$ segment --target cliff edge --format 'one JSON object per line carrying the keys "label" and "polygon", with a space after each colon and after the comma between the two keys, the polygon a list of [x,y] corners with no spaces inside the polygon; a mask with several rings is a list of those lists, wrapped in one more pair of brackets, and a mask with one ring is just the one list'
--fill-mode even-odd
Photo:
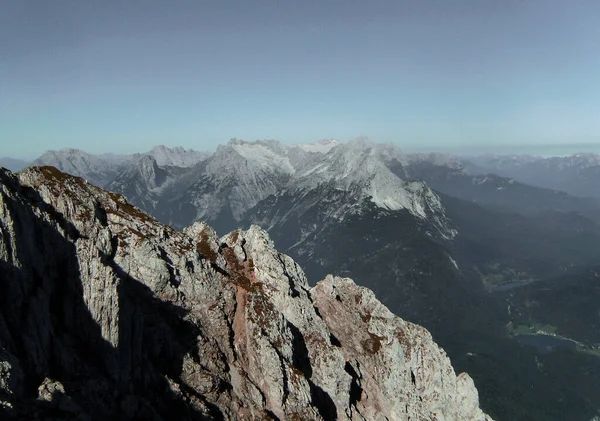
{"label": "cliff edge", "polygon": [[310,289],[302,270],[291,258],[276,251],[266,232],[255,226],[220,237],[205,223],[197,223],[181,232],[165,226],[128,203],[122,196],[102,190],[52,167],[32,167],[17,175],[0,168],[0,416],[17,419],[104,420],[255,420],[492,420],[479,409],[477,390],[468,374],[456,375],[446,354],[423,328],[394,316],[369,290],[358,286],[349,279],[329,276]]}

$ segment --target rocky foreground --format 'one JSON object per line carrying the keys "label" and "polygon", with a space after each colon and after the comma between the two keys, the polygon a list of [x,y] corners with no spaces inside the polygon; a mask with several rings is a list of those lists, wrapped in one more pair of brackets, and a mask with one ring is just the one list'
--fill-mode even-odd
{"label": "rocky foreground", "polygon": [[198,223],[181,232],[163,225],[129,204],[123,197],[92,186],[80,178],[69,176],[51,167],[34,167],[16,175],[0,168],[0,415],[1,419],[144,420],[490,420],[479,408],[477,391],[467,373],[456,376],[449,360],[425,329],[394,316],[368,289],[355,285],[352,280],[330,276],[310,289],[303,272],[292,259],[276,251],[266,232],[255,226],[246,231],[235,231],[220,239],[208,225]]}

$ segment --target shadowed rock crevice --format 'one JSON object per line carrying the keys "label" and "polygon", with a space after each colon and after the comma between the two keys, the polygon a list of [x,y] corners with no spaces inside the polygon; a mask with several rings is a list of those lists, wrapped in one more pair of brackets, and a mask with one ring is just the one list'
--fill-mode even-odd
{"label": "shadowed rock crevice", "polygon": [[108,225],[108,217],[106,211],[99,202],[95,202],[94,207],[94,215],[96,219],[102,225],[100,226],[107,227]]}
{"label": "shadowed rock crevice", "polygon": [[336,406],[330,395],[326,392],[320,387],[309,380],[310,389],[312,401],[311,402],[317,409],[319,413],[324,420],[336,420],[338,416]]}
{"label": "shadowed rock crevice", "polygon": [[275,344],[272,345],[278,357],[280,363],[280,367],[283,379],[282,381],[283,391],[282,403],[285,404],[287,400],[290,393],[289,388],[289,383],[288,385],[289,380],[285,365],[285,360],[281,352]]}
{"label": "shadowed rock crevice", "polygon": [[283,273],[289,283],[291,292],[291,296],[294,298],[299,297],[300,295],[296,287],[296,285],[293,277],[289,274],[287,270],[284,262],[281,256],[278,256],[278,259],[283,269]]}
{"label": "shadowed rock crevice", "polygon": [[192,416],[192,420],[205,421],[226,421],[226,419],[219,407],[213,403],[208,400],[203,396],[199,394],[192,388],[184,384],[180,384],[181,390],[185,392],[189,396],[193,396],[203,403],[202,404],[206,406],[207,410],[207,414],[196,414],[194,419]]}
{"label": "shadowed rock crevice", "polygon": [[166,267],[169,273],[169,282],[172,286],[176,288],[179,286],[180,282],[176,273],[173,262],[170,258],[166,252],[164,248],[159,246],[158,248],[160,255],[161,259],[166,263]]}
{"label": "shadowed rock crevice", "polygon": [[346,362],[344,369],[351,377],[350,392],[350,398],[349,405],[352,406],[356,405],[356,403],[360,401],[362,397],[363,390],[360,385],[360,378],[350,363]]}
{"label": "shadowed rock crevice", "polygon": [[341,344],[335,335],[331,334],[330,335],[330,343],[334,346],[339,347],[343,346]]}
{"label": "shadowed rock crevice", "polygon": [[242,250],[244,255],[243,260],[245,263],[248,259],[248,255],[245,248],[246,240],[244,239],[241,240],[240,246]]}
{"label": "shadowed rock crevice", "polygon": [[101,261],[103,265],[108,265],[112,262],[113,262],[119,247],[119,239],[116,235],[112,235],[110,239],[110,247],[108,255],[104,253],[100,253],[101,257]]}
{"label": "shadowed rock crevice", "polygon": [[314,383],[312,379],[313,371],[306,342],[300,330],[292,323],[288,321],[287,326],[292,334],[293,362],[294,367],[302,371],[308,381],[310,388],[311,403],[316,407],[320,415],[326,420],[332,420],[337,419],[337,409],[334,402],[328,393],[319,386]]}
{"label": "shadowed rock crevice", "polygon": [[281,421],[272,411],[268,410],[265,410],[266,414],[274,421]]}
{"label": "shadowed rock crevice", "polygon": [[299,329],[292,323],[288,321],[287,326],[292,335],[293,363],[294,367],[302,371],[307,379],[311,378],[313,373],[307,346],[303,336]]}
{"label": "shadowed rock crevice", "polygon": [[213,262],[211,262],[210,265],[210,267],[218,273],[228,278],[231,278],[231,274],[222,268],[217,264]]}

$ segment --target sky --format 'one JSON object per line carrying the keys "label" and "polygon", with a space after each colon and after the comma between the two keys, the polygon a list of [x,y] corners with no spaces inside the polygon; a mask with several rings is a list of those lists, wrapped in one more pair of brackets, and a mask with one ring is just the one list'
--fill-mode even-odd
{"label": "sky", "polygon": [[348,140],[360,135],[410,148],[428,145],[441,148],[464,145],[573,144],[600,143],[600,1],[591,0],[189,0],[0,0],[0,156],[34,157],[49,149],[75,147],[94,153],[106,152],[127,153],[145,151],[158,144],[210,150],[234,137],[249,140],[274,138],[286,143],[310,142],[325,138]]}

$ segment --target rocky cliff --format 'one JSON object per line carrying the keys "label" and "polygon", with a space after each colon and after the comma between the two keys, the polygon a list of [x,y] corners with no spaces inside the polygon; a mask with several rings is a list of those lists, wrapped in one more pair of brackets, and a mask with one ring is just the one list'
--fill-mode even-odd
{"label": "rocky cliff", "polygon": [[277,252],[267,234],[257,227],[231,233],[220,239],[208,225],[198,223],[181,232],[163,225],[132,206],[121,196],[109,193],[50,167],[33,167],[16,176],[0,168],[0,416],[18,419],[229,420],[271,419],[276,420],[490,420],[479,408],[477,391],[467,373],[456,376],[449,360],[425,329],[394,316],[371,292],[348,279],[329,276],[311,289],[300,267],[289,257]]}

